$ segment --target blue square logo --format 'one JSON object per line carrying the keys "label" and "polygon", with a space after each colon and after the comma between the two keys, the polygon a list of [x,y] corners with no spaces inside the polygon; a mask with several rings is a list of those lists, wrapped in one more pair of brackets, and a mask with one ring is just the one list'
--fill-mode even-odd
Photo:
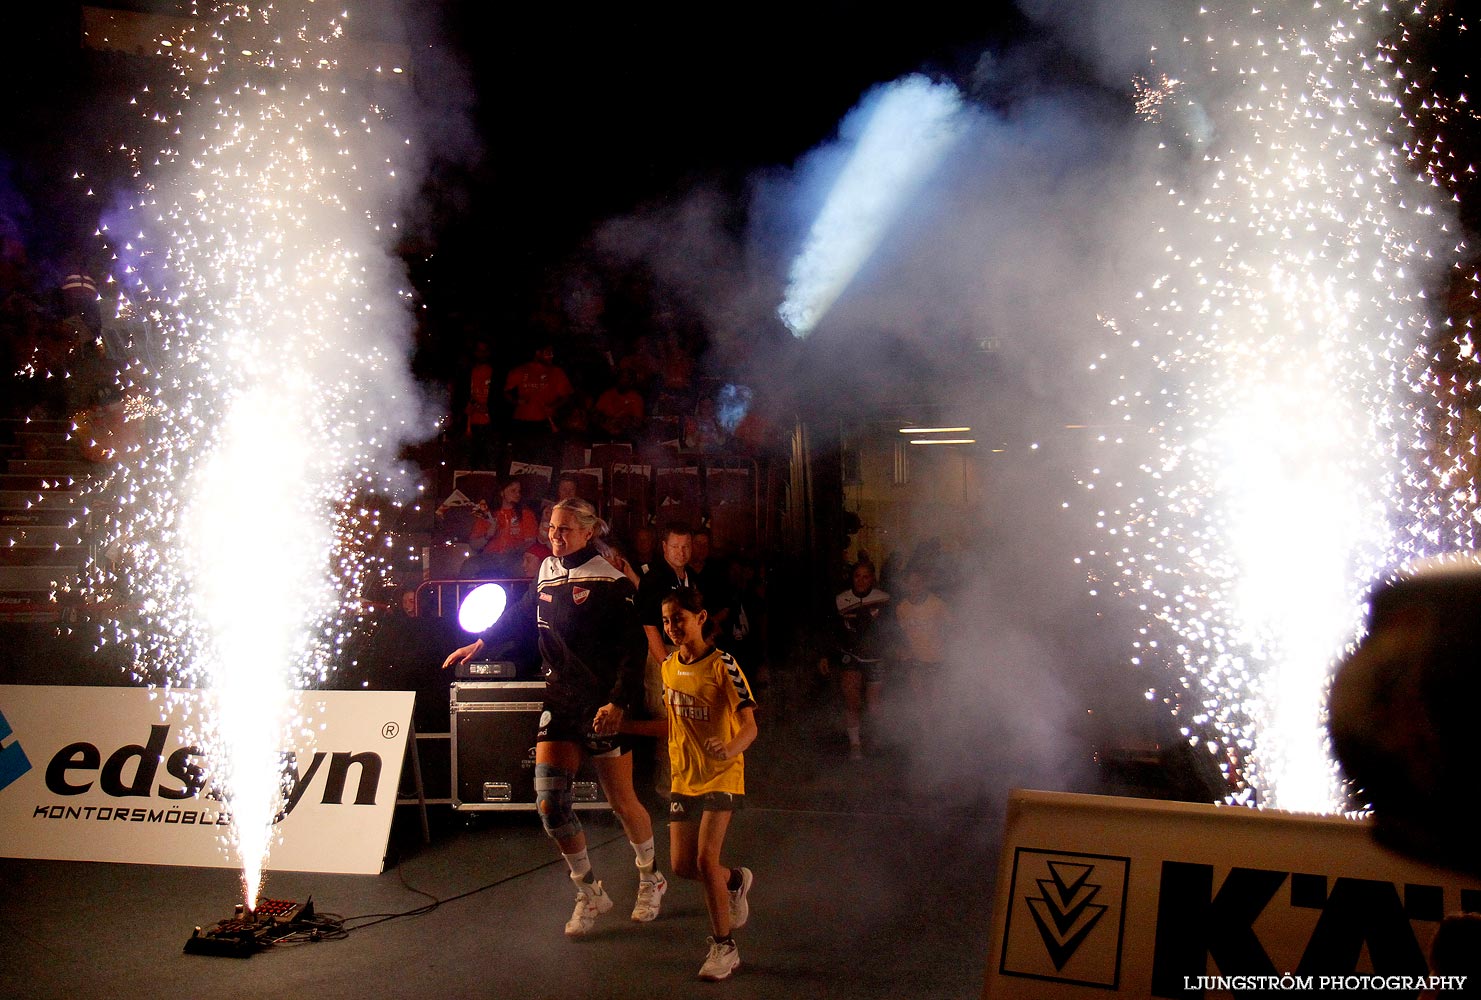
{"label": "blue square logo", "polygon": [[18,742],[5,743],[14,733],[2,714],[0,714],[0,790],[4,789],[29,771],[32,765]]}

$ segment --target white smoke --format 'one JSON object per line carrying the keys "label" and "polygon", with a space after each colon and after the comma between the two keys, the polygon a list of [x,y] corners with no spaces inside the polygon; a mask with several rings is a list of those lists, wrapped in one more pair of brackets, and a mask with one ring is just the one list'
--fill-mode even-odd
{"label": "white smoke", "polygon": [[[1161,441],[1218,442],[1179,423],[1178,415],[1222,366],[1201,333],[1219,333],[1225,312],[1251,320],[1229,339],[1228,372],[1238,371],[1238,352],[1279,342],[1302,325],[1265,327],[1261,303],[1322,299],[1325,288],[1343,291],[1325,318],[1362,302],[1348,328],[1360,334],[1346,356],[1371,365],[1390,364],[1408,348],[1387,341],[1385,308],[1401,340],[1416,332],[1416,289],[1446,263],[1422,193],[1409,176],[1370,196],[1335,179],[1361,173],[1341,151],[1369,140],[1385,108],[1379,88],[1341,84],[1379,11],[1362,1],[1302,12],[1170,3],[1024,1],[1039,30],[1021,43],[986,52],[958,88],[964,101],[951,151],[898,211],[811,330],[804,357],[771,353],[798,401],[849,390],[860,413],[869,414],[869,392],[896,393],[906,370],[917,374],[909,401],[972,427],[1004,453],[982,461],[966,519],[941,527],[928,512],[896,551],[937,534],[949,541],[964,577],[991,580],[958,592],[964,640],[952,668],[954,700],[942,734],[984,761],[1003,760],[1005,741],[1051,773],[1089,714],[1123,711],[1114,692],[1128,693],[1130,724],[1155,728],[1158,705],[1136,705],[1158,665],[1200,655],[1157,646],[1183,600],[1195,606],[1227,567],[1199,564],[1219,532],[1138,546],[1136,512],[1161,514],[1156,450]],[[734,273],[790,275],[793,262],[814,248],[810,229],[864,143],[847,128],[793,166],[756,177],[747,238],[716,241]],[[1305,159],[1271,157],[1261,197],[1242,201],[1227,191],[1263,147],[1241,144],[1275,120],[1301,131]],[[731,329],[766,329],[761,289],[777,290],[776,279],[720,282],[706,315],[726,315]],[[1272,105],[1254,117],[1257,62],[1283,58],[1285,79],[1302,79],[1331,52],[1333,70],[1294,87],[1310,114]],[[1212,718],[1254,711],[1248,679],[1197,675],[1189,669],[1190,700]],[[1176,564],[1188,547],[1186,592],[1143,582],[1142,564]],[[1379,236],[1353,251],[1381,280],[1353,279],[1336,264],[1347,237]],[[1327,275],[1301,294],[1285,279],[1301,269],[1282,254],[1291,246],[1308,248],[1308,270]],[[1137,98],[1164,97],[1159,123],[1138,116]],[[1207,229],[1204,214],[1221,224],[1257,218],[1250,234]],[[1172,507],[1200,518],[1213,487]],[[992,346],[991,376],[963,377],[982,362],[973,345]],[[1193,335],[1146,351],[1147,330]],[[684,287],[705,287],[677,261],[670,271]],[[1349,125],[1354,136],[1325,132],[1324,113]],[[1317,729],[1317,706],[1304,694],[1304,722]],[[1237,613],[1210,626],[1221,635],[1240,626]],[[1001,791],[1001,779],[982,775],[978,792]],[[1342,354],[1325,341],[1311,357]],[[649,244],[663,244],[661,224],[650,229]],[[1220,754],[1248,752],[1231,738]],[[1372,212],[1372,226],[1344,228]],[[1389,147],[1372,143],[1373,163]]]}

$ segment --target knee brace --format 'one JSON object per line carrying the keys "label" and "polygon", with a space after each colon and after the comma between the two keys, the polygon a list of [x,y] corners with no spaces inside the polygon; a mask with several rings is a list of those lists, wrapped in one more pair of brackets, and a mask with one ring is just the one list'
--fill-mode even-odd
{"label": "knee brace", "polygon": [[534,774],[537,811],[548,836],[558,840],[573,836],[581,831],[582,827],[574,809],[573,773],[556,765],[536,763]]}

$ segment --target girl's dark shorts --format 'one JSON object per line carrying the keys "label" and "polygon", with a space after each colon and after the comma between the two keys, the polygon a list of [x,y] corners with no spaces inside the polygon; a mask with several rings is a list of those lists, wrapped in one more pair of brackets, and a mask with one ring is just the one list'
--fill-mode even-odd
{"label": "girl's dark shorts", "polygon": [[694,796],[675,793],[671,795],[669,807],[669,822],[699,822],[703,811],[735,811],[744,808],[744,795],[725,792],[716,791]]}

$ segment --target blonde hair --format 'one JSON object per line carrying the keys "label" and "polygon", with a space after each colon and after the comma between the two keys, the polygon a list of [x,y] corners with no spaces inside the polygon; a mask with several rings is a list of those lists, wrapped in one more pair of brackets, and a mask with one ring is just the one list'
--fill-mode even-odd
{"label": "blonde hair", "polygon": [[569,511],[574,515],[579,526],[592,532],[592,543],[600,554],[605,557],[611,553],[611,546],[603,540],[610,533],[610,528],[606,521],[599,516],[591,503],[581,498],[568,498],[556,502],[552,507],[552,517],[555,510]]}
{"label": "blonde hair", "polygon": [[555,503],[552,507],[552,512],[556,510],[566,510],[575,514],[578,523],[582,528],[591,530],[595,536],[601,537],[607,535],[610,529],[607,523],[599,516],[591,503],[581,498],[566,498]]}

